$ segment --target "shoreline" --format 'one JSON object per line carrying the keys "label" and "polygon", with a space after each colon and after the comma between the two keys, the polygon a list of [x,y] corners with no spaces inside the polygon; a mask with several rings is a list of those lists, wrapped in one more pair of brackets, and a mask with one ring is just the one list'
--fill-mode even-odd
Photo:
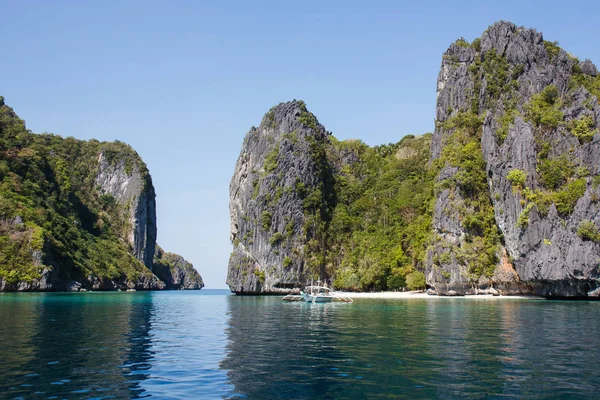
{"label": "shoreline", "polygon": [[485,294],[475,295],[453,296],[430,295],[423,291],[393,292],[354,292],[336,291],[335,294],[346,297],[349,297],[353,299],[363,298],[368,299],[422,299],[445,298],[461,298],[484,299],[544,299],[544,297],[516,295],[497,295]]}
{"label": "shoreline", "polygon": [[[429,299],[454,298],[483,299],[524,299],[547,300],[547,298],[531,295],[500,295],[484,294],[456,295],[452,296],[446,295],[428,294],[424,291],[412,291],[398,292],[394,291],[372,292],[363,292],[333,291],[337,295],[354,299]],[[0,291],[0,296],[4,294],[25,293],[30,294],[34,293],[38,294],[43,293],[66,294],[77,294],[110,293],[129,293],[170,292],[180,292],[197,293],[201,291],[227,291],[227,295],[244,297],[265,296],[285,296],[285,293],[236,293],[232,292],[228,289],[204,289],[173,289],[151,290],[94,290],[72,291]],[[585,300],[597,300],[587,298]],[[566,299],[569,300],[580,300],[578,299]]]}

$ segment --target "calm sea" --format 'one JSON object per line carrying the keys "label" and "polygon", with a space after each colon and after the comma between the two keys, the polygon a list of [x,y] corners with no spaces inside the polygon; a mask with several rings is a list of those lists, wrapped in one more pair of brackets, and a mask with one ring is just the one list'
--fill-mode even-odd
{"label": "calm sea", "polygon": [[237,297],[225,291],[205,290],[198,292],[43,294],[0,294],[0,397],[9,398],[228,398],[273,399],[455,398],[569,398],[600,397],[600,303],[533,300],[442,298],[398,300],[357,299],[353,304],[327,304],[283,303],[279,297]]}

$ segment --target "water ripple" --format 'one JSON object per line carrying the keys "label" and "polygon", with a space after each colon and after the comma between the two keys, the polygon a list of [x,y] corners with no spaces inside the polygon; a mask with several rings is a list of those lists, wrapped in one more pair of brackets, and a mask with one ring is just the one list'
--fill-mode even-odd
{"label": "water ripple", "polygon": [[251,399],[472,398],[514,399],[529,398],[583,398],[596,393],[600,386],[596,363],[600,355],[599,303],[521,300],[498,301],[467,299],[358,300],[353,304],[326,304],[282,303],[278,297],[238,297],[215,291],[194,292],[51,294],[0,294],[0,394],[8,398],[247,398]]}

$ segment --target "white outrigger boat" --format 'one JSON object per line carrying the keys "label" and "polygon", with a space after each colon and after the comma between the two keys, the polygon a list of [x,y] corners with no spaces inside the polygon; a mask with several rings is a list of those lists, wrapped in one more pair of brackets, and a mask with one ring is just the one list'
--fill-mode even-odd
{"label": "white outrigger boat", "polygon": [[334,301],[345,302],[354,302],[350,297],[341,296],[332,291],[327,285],[321,286],[319,281],[317,281],[317,285],[311,285],[306,287],[305,290],[300,292],[300,295],[294,294],[287,295],[281,300],[288,301],[304,301],[308,303],[325,303]]}

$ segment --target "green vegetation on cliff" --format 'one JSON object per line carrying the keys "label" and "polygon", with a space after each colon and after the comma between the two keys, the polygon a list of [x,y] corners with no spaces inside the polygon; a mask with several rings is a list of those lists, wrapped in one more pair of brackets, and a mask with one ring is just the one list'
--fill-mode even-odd
{"label": "green vegetation on cliff", "polygon": [[152,270],[155,275],[166,284],[166,289],[201,289],[204,285],[203,280],[192,264],[186,261],[182,256],[173,253],[165,252],[160,246],[156,245]]}
{"label": "green vegetation on cliff", "polygon": [[[311,142],[313,158],[316,162],[321,185],[309,193],[303,193],[306,219],[304,230],[309,238],[305,251],[307,265],[315,278],[332,276],[336,288],[352,290],[380,290],[425,287],[422,266],[431,225],[431,202],[433,194],[433,177],[427,165],[431,135],[427,134],[421,137],[407,136],[398,143],[371,147],[359,141],[349,140],[341,142],[330,136],[331,144]],[[309,116],[302,120],[313,121]]]}
{"label": "green vegetation on cliff", "polygon": [[340,153],[351,152],[359,156],[360,161],[346,166],[339,175],[336,183],[338,199],[331,225],[331,236],[329,265],[337,271],[335,286],[347,289],[377,290],[424,287],[414,274],[423,267],[426,244],[430,237],[433,190],[433,176],[427,166],[431,134],[419,137],[407,136],[397,143],[370,148],[358,141],[338,142],[336,147]]}
{"label": "green vegetation on cliff", "polygon": [[[314,186],[297,181],[293,189],[302,201],[304,213],[302,231],[305,241],[301,252],[294,250],[283,267],[288,267],[294,259],[301,260],[308,275],[314,279],[331,279],[336,288],[350,290],[377,290],[416,289],[425,287],[424,272],[430,246],[436,241],[432,228],[435,191],[450,189],[453,194],[462,196],[464,203],[460,211],[461,221],[468,233],[465,245],[449,249],[436,263],[450,257],[468,266],[469,272],[475,276],[492,273],[497,261],[500,240],[489,195],[480,143],[482,119],[472,112],[460,112],[443,123],[443,129],[454,132],[446,142],[440,158],[430,163],[431,134],[416,137],[412,135],[405,136],[400,142],[372,147],[358,140],[339,141],[330,135],[320,139],[307,135],[310,160],[313,166]],[[317,129],[318,120],[300,103],[300,114],[296,120],[308,128]],[[274,231],[268,239],[273,252],[279,253],[287,234],[287,227],[286,234]],[[260,228],[270,233],[274,212],[263,210],[257,222]],[[275,165],[281,147],[275,143],[266,153],[264,165]],[[436,178],[444,167],[455,167],[459,172],[449,178],[436,183]],[[258,184],[253,184],[252,198],[256,198]],[[275,189],[265,197],[271,199],[277,197]],[[264,171],[275,173],[275,168],[263,167]],[[248,244],[252,244],[251,238],[241,237]]]}
{"label": "green vegetation on cliff", "polygon": [[[566,122],[563,110],[568,107],[568,99],[574,90],[593,82],[576,74],[571,80],[569,91],[565,95],[561,96],[556,85],[548,85],[539,94],[533,95],[528,103],[524,106],[526,120],[532,123],[539,150],[537,154],[537,175],[542,187],[536,190],[531,189],[523,184],[519,185],[519,189],[524,189],[522,202],[524,207],[519,216],[517,226],[523,229],[529,225],[529,214],[535,207],[542,216],[547,214],[551,205],[554,204],[560,216],[567,217],[572,214],[578,200],[584,195],[587,185],[585,178],[590,175],[589,169],[583,165],[576,166],[582,162],[571,154],[552,155],[552,142],[548,136],[558,129],[565,129],[576,137],[581,144],[589,143],[598,131],[594,119],[589,115],[584,115],[576,119],[572,119]],[[510,174],[506,177],[512,182],[515,176]],[[569,153],[573,153],[575,148],[571,148]],[[556,47],[556,42],[551,45]]]}
{"label": "green vegetation on cliff", "polygon": [[[556,42],[544,41],[541,33],[501,21],[493,25],[470,44],[462,38],[451,45],[442,58],[442,68],[438,76],[435,130],[433,135],[409,136],[397,143],[373,147],[354,140],[340,142],[330,135],[301,101],[285,102],[271,109],[259,129],[252,129],[243,143],[254,140],[251,150],[256,151],[261,164],[256,166],[246,147],[242,150],[231,185],[232,237],[235,246],[227,283],[239,293],[270,293],[300,287],[312,278],[329,280],[338,288],[354,290],[383,290],[424,287],[425,282],[439,293],[449,295],[486,292],[527,293],[536,289],[520,280],[521,271],[544,292],[552,280],[561,275],[561,283],[544,293],[597,294],[596,267],[588,262],[598,258],[598,149],[600,74],[590,60],[581,62],[561,49]],[[265,280],[244,279],[240,267],[265,271]],[[589,277],[566,289],[563,283],[585,270]],[[291,231],[285,225],[294,217]],[[253,256],[251,264],[245,261],[248,254]],[[268,173],[258,177],[256,171]]]}
{"label": "green vegetation on cliff", "polygon": [[[445,179],[438,183],[438,190],[449,190],[451,197],[461,196],[463,202],[457,202],[456,206],[462,226],[467,234],[463,245],[459,247],[455,246],[449,246],[449,255],[457,260],[459,264],[465,265],[469,274],[475,279],[482,275],[491,276],[497,263],[500,246],[500,234],[495,221],[494,211],[491,201],[481,146],[482,118],[471,111],[458,113],[441,124],[439,128],[452,132],[445,140],[441,156],[433,162],[434,167],[438,172],[447,167],[456,168],[457,172],[451,177]],[[526,177],[513,177],[518,183]]]}
{"label": "green vegetation on cliff", "polygon": [[132,148],[120,142],[104,143],[95,140],[84,141],[47,134],[37,135],[26,130],[24,122],[0,99],[0,276],[6,283],[29,282],[39,277],[46,266],[60,267],[60,273],[74,279],[86,277],[111,278],[125,277],[132,279],[150,272],[130,252],[130,247],[125,240],[128,229],[126,210],[109,195],[99,195],[95,182],[99,155],[101,151],[109,162],[123,162],[129,172],[136,165],[148,183],[149,176],[144,165]]}
{"label": "green vegetation on cliff", "polygon": [[[416,137],[410,134],[397,143],[371,147],[360,141],[352,140],[340,141],[328,133],[302,101],[293,101],[274,106],[266,115],[259,128],[250,130],[243,146],[250,144],[263,155],[255,165],[252,158],[240,157],[230,189],[239,202],[233,206],[234,224],[234,251],[231,255],[228,283],[239,291],[254,293],[264,289],[287,289],[302,282],[320,279],[330,281],[336,288],[350,290],[377,290],[416,289],[425,287],[424,267],[431,236],[435,170],[429,164],[431,134]],[[248,178],[236,171],[249,170]],[[242,184],[249,190],[238,190]],[[237,204],[243,204],[244,208],[239,210]]]}

